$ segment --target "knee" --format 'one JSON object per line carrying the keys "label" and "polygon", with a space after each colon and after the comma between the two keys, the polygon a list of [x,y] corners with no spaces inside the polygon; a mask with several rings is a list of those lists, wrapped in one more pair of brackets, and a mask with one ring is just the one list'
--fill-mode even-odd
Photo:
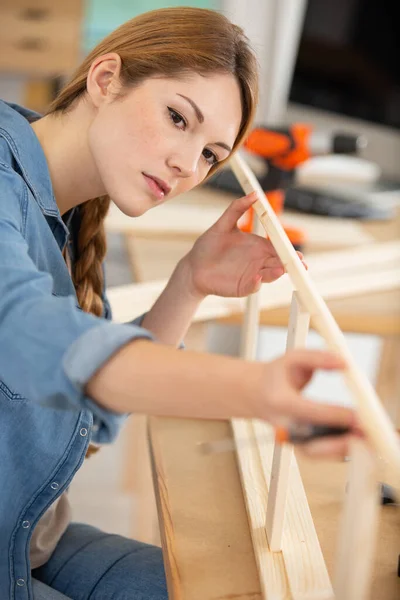
{"label": "knee", "polygon": [[108,598],[112,598],[116,600],[168,600],[167,586],[161,548],[138,543],[136,548],[128,552],[111,566],[103,576],[94,593],[93,600]]}

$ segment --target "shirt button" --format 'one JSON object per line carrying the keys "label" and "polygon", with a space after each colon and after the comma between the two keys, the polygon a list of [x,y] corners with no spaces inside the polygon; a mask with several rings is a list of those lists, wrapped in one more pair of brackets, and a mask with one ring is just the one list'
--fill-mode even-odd
{"label": "shirt button", "polygon": [[26,529],[30,527],[30,522],[26,520],[22,522],[22,527]]}
{"label": "shirt button", "polygon": [[54,490],[58,489],[59,488],[59,484],[56,482],[52,482],[50,487]]}
{"label": "shirt button", "polygon": [[88,432],[89,431],[85,428],[81,428],[80,431],[80,435],[83,437],[87,436]]}
{"label": "shirt button", "polygon": [[16,582],[17,586],[20,586],[21,587],[25,585],[25,580],[21,578],[18,578]]}

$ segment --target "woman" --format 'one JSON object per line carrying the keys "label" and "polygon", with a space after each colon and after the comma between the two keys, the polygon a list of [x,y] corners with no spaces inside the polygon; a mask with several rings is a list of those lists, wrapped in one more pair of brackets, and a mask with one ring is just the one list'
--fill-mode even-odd
{"label": "woman", "polygon": [[[327,353],[296,351],[268,364],[177,350],[197,307],[206,295],[246,296],[285,272],[268,240],[238,231],[236,222],[255,200],[251,194],[232,203],[220,220],[197,241],[191,251],[178,264],[164,292],[147,314],[127,325],[112,323],[104,288],[102,265],[105,253],[104,219],[111,199],[127,215],[135,217],[200,183],[227,160],[245,137],[251,124],[257,99],[257,72],[255,60],[242,31],[216,12],[189,8],[173,8],[144,14],[120,27],[93,50],[43,118],[15,105],[0,104],[0,368],[1,436],[0,597],[20,599],[166,599],[167,594],[160,550],[82,525],[70,524],[66,490],[87,452],[89,440],[100,444],[113,441],[127,412],[206,418],[255,417],[275,422],[284,419],[354,427],[354,414],[345,408],[314,404],[300,394],[315,369],[344,368],[339,359]],[[314,443],[308,451],[335,455],[345,452],[349,436]]]}

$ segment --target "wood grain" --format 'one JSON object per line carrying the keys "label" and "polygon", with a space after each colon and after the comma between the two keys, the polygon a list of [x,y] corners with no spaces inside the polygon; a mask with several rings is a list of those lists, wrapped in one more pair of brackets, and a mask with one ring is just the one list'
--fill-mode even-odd
{"label": "wood grain", "polygon": [[[275,444],[272,463],[271,476],[269,484],[269,493],[266,520],[266,529],[270,550],[274,552],[282,550],[282,539],[284,522],[287,502],[291,464],[293,457],[293,446],[290,444]],[[308,312],[303,309],[300,303],[297,293],[293,292],[290,316],[288,327],[287,350],[305,347],[309,329],[310,316]]]}
{"label": "wood grain", "polygon": [[355,361],[347,346],[344,336],[311,278],[304,268],[292,245],[288,239],[276,215],[266,200],[263,192],[257,180],[240,156],[236,154],[230,161],[233,170],[241,185],[246,193],[257,191],[257,201],[253,206],[255,210],[289,275],[299,295],[303,306],[309,311],[312,321],[325,340],[329,348],[338,353],[345,359],[347,366],[344,372],[345,379],[356,403],[359,417],[363,428],[370,442],[377,453],[383,457],[391,469],[391,483],[400,490],[400,444],[398,436],[371,383],[359,370]]}

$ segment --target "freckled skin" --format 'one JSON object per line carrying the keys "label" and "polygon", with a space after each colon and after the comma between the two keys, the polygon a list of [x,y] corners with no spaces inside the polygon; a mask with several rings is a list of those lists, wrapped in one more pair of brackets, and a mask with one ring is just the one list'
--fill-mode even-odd
{"label": "freckled skin", "polygon": [[[215,156],[220,160],[226,159],[230,152],[214,143],[218,141],[233,147],[241,121],[242,114],[239,88],[234,76],[225,74],[215,74],[207,76],[193,75],[173,79],[161,77],[147,79],[140,86],[129,91],[124,98],[102,103],[88,130],[89,146],[104,187],[115,203],[128,216],[138,216],[160,203],[189,190],[201,182],[208,173]],[[165,181],[173,189],[164,200],[157,200],[148,187],[143,172]],[[181,95],[188,97],[199,107],[204,116],[204,123],[199,123],[194,109]]]}

